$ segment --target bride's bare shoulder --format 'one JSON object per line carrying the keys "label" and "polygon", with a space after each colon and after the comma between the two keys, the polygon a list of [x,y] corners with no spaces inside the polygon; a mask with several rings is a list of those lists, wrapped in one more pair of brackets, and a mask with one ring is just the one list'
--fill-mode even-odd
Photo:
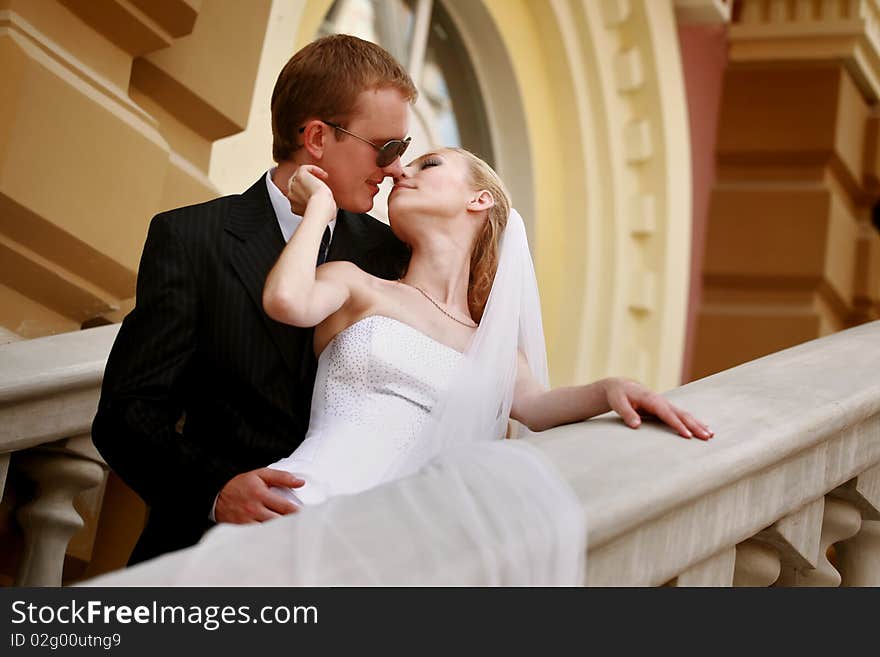
{"label": "bride's bare shoulder", "polygon": [[352,262],[346,261],[331,261],[320,265],[316,270],[316,278],[320,280],[323,279],[344,280],[352,282],[357,282],[372,277]]}
{"label": "bride's bare shoulder", "polygon": [[344,283],[351,287],[361,287],[376,290],[382,290],[390,282],[372,275],[359,268],[356,264],[348,261],[331,261],[323,264],[316,269],[316,280],[327,280]]}
{"label": "bride's bare shoulder", "polygon": [[378,314],[387,314],[387,309],[390,305],[392,290],[397,283],[374,277],[364,272],[351,263],[335,262],[321,266],[318,271],[331,264],[335,266],[330,268],[334,276],[344,277],[350,292],[347,302],[315,328],[314,347],[316,355],[320,355],[329,343],[337,334],[366,317]]}
{"label": "bride's bare shoulder", "polygon": [[373,276],[362,270],[353,263],[346,261],[332,261],[319,266],[315,274],[317,279],[345,285],[349,291],[348,299],[340,308],[325,319],[316,329],[315,336],[316,352],[320,353],[324,345],[336,334],[362,318],[374,314],[380,314],[388,307],[394,291],[400,285],[395,281],[390,281]]}

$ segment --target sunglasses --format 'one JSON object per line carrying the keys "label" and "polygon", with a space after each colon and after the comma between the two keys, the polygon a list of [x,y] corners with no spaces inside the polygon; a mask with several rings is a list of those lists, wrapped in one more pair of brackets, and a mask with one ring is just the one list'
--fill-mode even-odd
{"label": "sunglasses", "polygon": [[[330,127],[352,136],[370,145],[377,150],[376,163],[378,168],[383,168],[388,166],[405,153],[413,137],[407,137],[403,140],[397,139],[391,140],[380,146],[369,140],[347,130],[340,125],[329,121],[321,120],[321,122]],[[299,128],[299,133],[304,133],[305,126]]]}

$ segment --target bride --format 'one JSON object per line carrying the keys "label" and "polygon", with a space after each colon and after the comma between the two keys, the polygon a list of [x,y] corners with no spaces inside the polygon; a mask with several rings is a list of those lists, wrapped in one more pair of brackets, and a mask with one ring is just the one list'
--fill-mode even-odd
{"label": "bride", "polygon": [[448,148],[423,155],[404,168],[388,199],[391,229],[413,251],[407,270],[400,280],[390,281],[371,276],[349,262],[329,262],[315,268],[322,233],[338,211],[322,168],[303,164],[290,180],[288,195],[295,210],[303,211],[303,220],[266,280],[263,307],[273,319],[300,327],[315,327],[314,346],[319,358],[307,437],[292,454],[268,467],[292,472],[301,482],[296,489],[273,489],[298,507],[317,504],[335,495],[357,493],[413,473],[447,448],[505,437],[511,418],[534,432],[615,410],[632,429],[640,426],[640,412],[655,415],[685,438],[709,439],[713,433],[701,422],[638,383],[620,378],[606,378],[588,385],[549,389],[537,291],[523,225],[500,179],[486,163],[464,149]]}

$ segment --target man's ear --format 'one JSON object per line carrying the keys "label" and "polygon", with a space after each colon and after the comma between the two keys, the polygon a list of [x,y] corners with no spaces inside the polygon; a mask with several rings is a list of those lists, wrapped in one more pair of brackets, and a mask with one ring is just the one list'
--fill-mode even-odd
{"label": "man's ear", "polygon": [[320,161],[324,154],[325,142],[329,134],[330,128],[321,121],[314,119],[306,122],[302,132],[303,136],[303,146],[314,161]]}
{"label": "man's ear", "polygon": [[474,195],[468,203],[467,208],[469,210],[477,212],[487,210],[493,207],[495,204],[494,198],[491,192],[487,190],[481,190]]}

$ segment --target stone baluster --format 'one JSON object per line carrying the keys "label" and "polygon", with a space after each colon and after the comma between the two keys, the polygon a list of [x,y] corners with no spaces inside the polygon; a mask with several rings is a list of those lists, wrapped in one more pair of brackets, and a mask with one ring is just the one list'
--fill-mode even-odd
{"label": "stone baluster", "polygon": [[842,578],[842,586],[880,586],[880,521],[867,520],[862,523],[861,530],[852,538],[836,546],[838,565]]}
{"label": "stone baluster", "polygon": [[827,557],[828,549],[833,545],[856,534],[859,530],[862,523],[860,511],[854,503],[829,495],[825,497],[824,510],[817,565],[815,569],[805,570],[788,567],[784,568],[779,584],[790,586],[839,586],[841,582],[841,575]]}
{"label": "stone baluster", "polygon": [[80,493],[101,483],[105,472],[88,436],[80,436],[16,453],[14,462],[16,467],[36,484],[36,493],[33,499],[18,510],[17,518],[24,534],[24,551],[16,582],[17,586],[61,586],[65,554],[70,538],[85,524],[74,506],[74,499]]}
{"label": "stone baluster", "polygon": [[736,546],[736,556],[733,580],[733,585],[737,587],[767,587],[774,583],[779,577],[781,566],[779,554],[773,547],[761,541],[754,539],[749,539]]}
{"label": "stone baluster", "polygon": [[816,568],[819,561],[820,544],[825,505],[824,496],[805,505],[796,511],[782,518],[756,536],[757,540],[773,547],[779,554],[781,565],[780,576],[776,584],[784,586],[792,585],[795,571],[808,571]]}
{"label": "stone baluster", "polygon": [[841,574],[843,586],[880,586],[880,464],[862,473],[854,480],[837,489],[833,493],[851,501],[860,509],[863,520],[860,530],[852,538],[835,545],[838,568]]}

